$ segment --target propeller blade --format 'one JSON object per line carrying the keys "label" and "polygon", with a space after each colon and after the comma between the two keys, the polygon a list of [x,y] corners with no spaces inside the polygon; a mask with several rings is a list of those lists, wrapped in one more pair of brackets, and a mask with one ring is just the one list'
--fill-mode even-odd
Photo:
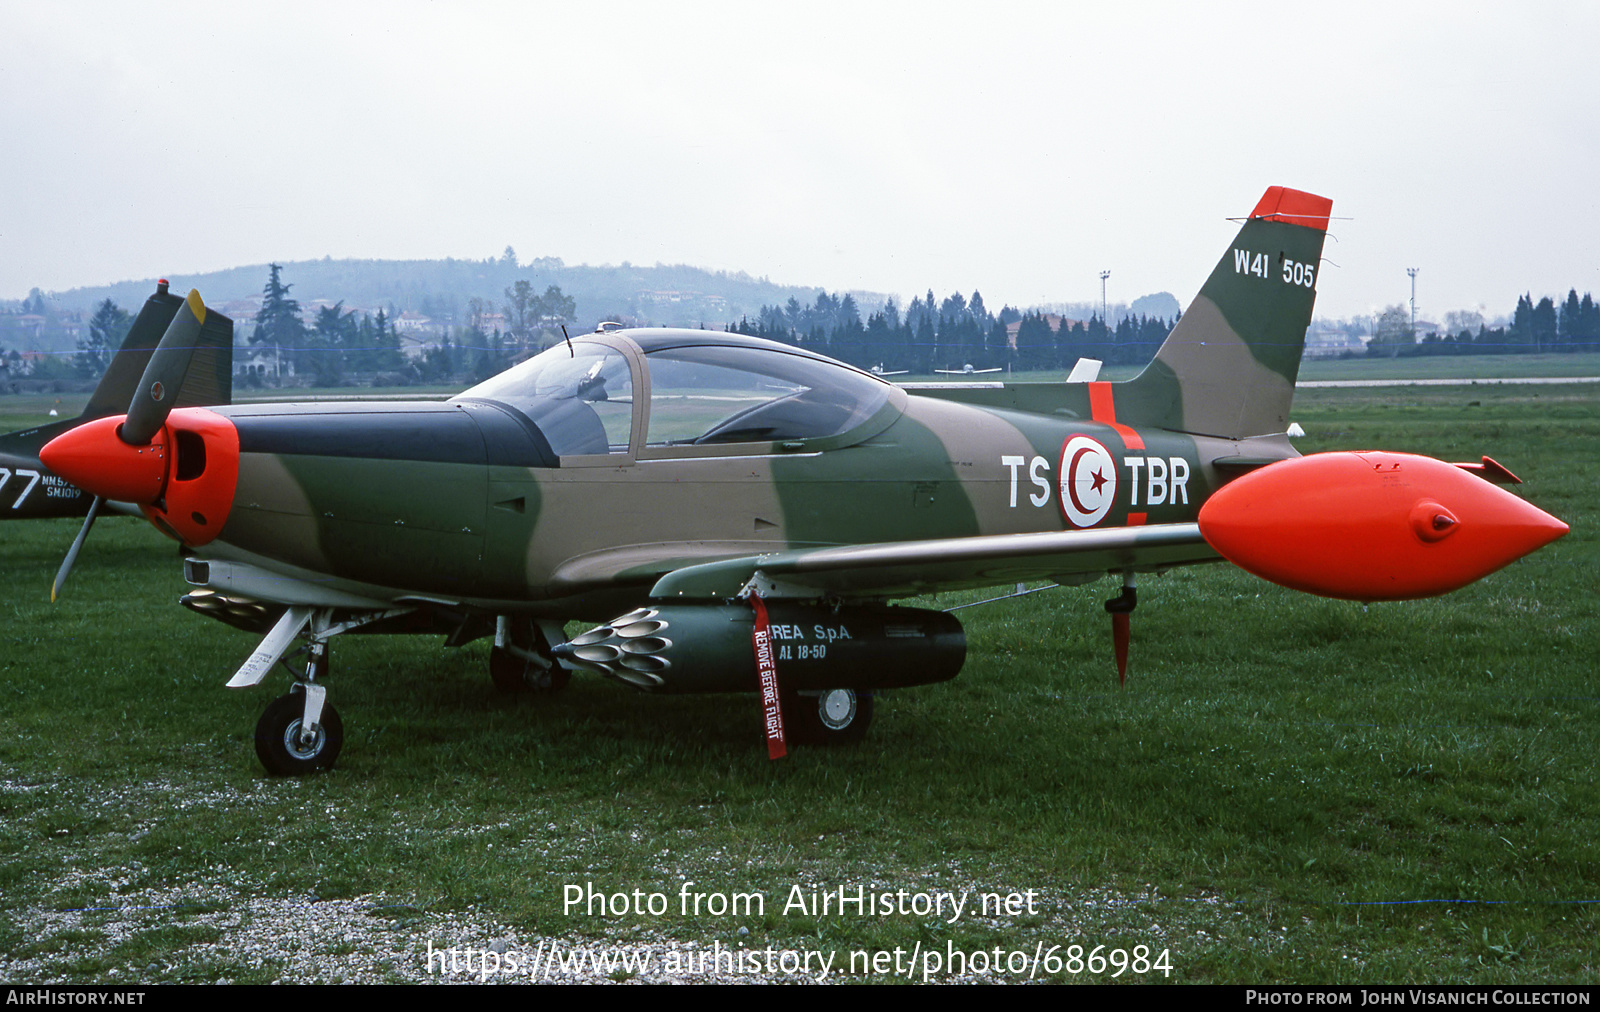
{"label": "propeller blade", "polygon": [[161,429],[178,398],[206,318],[207,310],[197,290],[192,290],[179,309],[152,355],[136,390],[121,429],[120,438],[130,446],[146,446]]}
{"label": "propeller blade", "polygon": [[70,572],[96,518],[101,505],[105,502],[103,497],[95,496],[91,503],[85,522],[71,546],[54,580],[51,592],[52,604],[57,600]]}

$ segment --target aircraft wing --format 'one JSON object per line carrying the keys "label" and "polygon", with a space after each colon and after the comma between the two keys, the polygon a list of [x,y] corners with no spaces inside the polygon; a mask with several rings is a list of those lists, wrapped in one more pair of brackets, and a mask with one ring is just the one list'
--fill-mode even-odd
{"label": "aircraft wing", "polygon": [[819,592],[849,597],[897,597],[962,587],[989,586],[1043,578],[1075,582],[1071,577],[1129,569],[1148,570],[1220,559],[1201,535],[1197,523],[1186,523],[1027,534],[1000,535],[803,549],[735,558],[689,566],[669,572],[652,587],[652,599],[731,598],[759,571],[784,596],[812,596]]}

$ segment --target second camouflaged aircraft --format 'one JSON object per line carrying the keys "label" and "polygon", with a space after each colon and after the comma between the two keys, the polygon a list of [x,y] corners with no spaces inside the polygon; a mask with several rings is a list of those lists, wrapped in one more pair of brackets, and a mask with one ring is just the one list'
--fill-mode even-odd
{"label": "second camouflaged aircraft", "polygon": [[[1120,575],[1124,593],[1108,603],[1123,664],[1136,574],[1227,557],[1262,575],[1316,592],[1367,600],[1445,593],[1564,534],[1566,525],[1485,480],[1505,472],[1398,454],[1325,454],[1300,459],[1284,435],[1332,202],[1278,186],[1268,190],[1150,366],[1124,383],[984,384],[907,389],[802,349],[712,332],[609,329],[559,345],[444,403],[287,404],[163,410],[183,381],[183,364],[158,351],[128,414],[77,428],[44,448],[51,468],[99,496],[140,502],[152,522],[185,545],[188,607],[266,636],[229,685],[256,685],[299,639],[307,660],[292,692],[270,704],[257,727],[257,751],[269,771],[298,774],[334,763],[343,727],[325,698],[329,640],[352,631],[444,631],[453,645],[493,633],[492,674],[505,687],[559,688],[578,669],[655,692],[761,691],[773,755],[788,738],[855,740],[867,727],[874,692],[953,678],[965,661],[964,633],[950,614],[885,603],[929,591],[1049,578],[1067,584]],[[194,294],[162,344],[182,345],[207,312]],[[562,629],[574,618],[605,623],[568,641]]]}

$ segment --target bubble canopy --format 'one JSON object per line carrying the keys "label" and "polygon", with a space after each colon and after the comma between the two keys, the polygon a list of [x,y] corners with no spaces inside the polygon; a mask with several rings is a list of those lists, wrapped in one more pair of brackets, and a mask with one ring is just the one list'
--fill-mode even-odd
{"label": "bubble canopy", "polygon": [[[769,341],[703,332],[635,331],[592,336],[560,344],[462,393],[454,400],[487,400],[515,409],[540,429],[557,456],[628,453],[635,412],[643,411],[644,447],[656,449],[806,441],[839,436],[857,428],[883,410],[896,389],[889,383],[831,359]],[[648,403],[636,395],[648,389]]]}

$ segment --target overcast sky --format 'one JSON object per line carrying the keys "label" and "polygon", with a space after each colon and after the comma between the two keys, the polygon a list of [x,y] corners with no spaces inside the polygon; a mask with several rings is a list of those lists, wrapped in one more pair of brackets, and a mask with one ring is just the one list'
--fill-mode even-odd
{"label": "overcast sky", "polygon": [[1103,268],[1113,302],[1167,289],[1186,305],[1266,186],[1283,184],[1332,197],[1335,217],[1316,307],[1322,317],[1361,314],[1407,299],[1406,267],[1417,267],[1419,318],[1470,307],[1507,315],[1520,293],[1600,292],[1600,4],[872,3],[354,3],[283,4],[57,3],[0,1],[0,296],[310,257],[416,258],[556,255],[571,263],[683,263],[764,275],[781,283],[911,294],[980,290],[989,306],[1098,299]]}

